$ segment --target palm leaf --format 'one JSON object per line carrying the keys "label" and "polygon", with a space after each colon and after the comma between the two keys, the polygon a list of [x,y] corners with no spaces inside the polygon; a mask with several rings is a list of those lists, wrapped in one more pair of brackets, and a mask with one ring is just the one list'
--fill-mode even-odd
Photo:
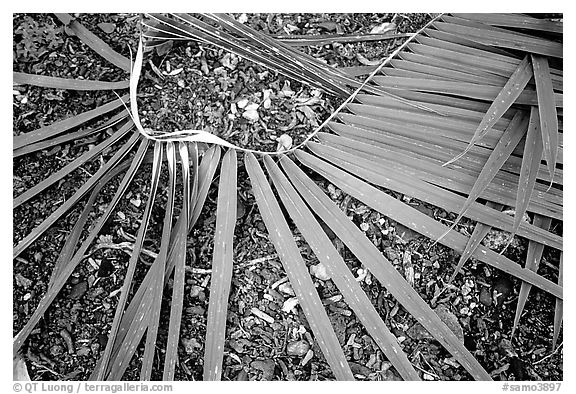
{"label": "palm leaf", "polygon": [[56,16],[84,43],[105,59],[125,71],[129,72],[131,69],[131,64],[130,60],[112,49],[111,47],[80,23],[67,14],[58,14],[57,12]]}
{"label": "palm leaf", "polygon": [[264,222],[269,232],[270,239],[274,246],[283,265],[317,342],[333,372],[337,380],[355,380],[320,299],[313,284],[305,264],[279,206],[261,168],[253,154],[249,153],[245,157],[245,166],[251,181],[255,197]]}
{"label": "palm leaf", "polygon": [[119,99],[108,103],[94,109],[72,117],[24,134],[13,137],[13,149],[16,150],[31,144],[36,143],[66,132],[71,129],[114,110],[121,106],[130,98],[126,95]]}
{"label": "palm leaf", "polygon": [[237,215],[237,163],[235,150],[229,150],[223,160],[219,185],[218,202],[216,216],[216,223],[210,292],[207,322],[204,364],[204,380],[220,380],[221,376],[228,301],[232,276],[233,254],[233,238]]}
{"label": "palm leaf", "polygon": [[536,107],[531,107],[530,119],[527,134],[519,179],[515,210],[514,233],[518,227],[527,209],[536,181],[538,170],[542,156],[543,148],[542,140],[538,128],[540,125],[539,115]]}
{"label": "palm leaf", "polygon": [[[461,255],[457,266],[448,281],[448,283],[451,283],[467,261],[471,257],[473,253],[487,234],[488,234],[492,227],[484,224],[480,222],[477,222],[474,229],[472,234],[469,239],[464,250]],[[486,204],[488,207],[496,209],[500,211],[505,207],[500,204],[489,201]]]}
{"label": "palm leaf", "polygon": [[[563,319],[563,300],[556,299],[554,319],[553,338],[552,347],[555,351]],[[560,256],[558,283],[561,287],[563,284],[563,253],[561,253]]]}
{"label": "palm leaf", "polygon": [[148,226],[154,203],[158,186],[162,161],[163,150],[160,143],[156,143],[154,147],[154,156],[152,172],[150,193],[143,216],[142,224],[139,228],[133,252],[131,256],[118,303],[109,335],[110,339],[107,342],[105,350],[92,375],[93,380],[103,380],[108,372],[108,367],[115,339],[117,334],[128,297],[128,294],[132,285],[134,275]]}
{"label": "palm leaf", "polygon": [[[156,348],[157,335],[159,324],[162,296],[168,252],[174,212],[174,204],[176,184],[176,155],[174,145],[171,141],[165,145],[168,162],[169,177],[168,198],[163,225],[160,251],[150,270],[153,272],[153,279],[152,291],[146,293],[144,303],[150,305],[150,309],[147,324],[147,333],[140,377],[141,380],[151,380],[152,370]],[[179,247],[176,253],[181,252]],[[149,302],[145,301],[149,298]]]}
{"label": "palm leaf", "polygon": [[[18,352],[25,340],[34,328],[47,309],[58,294],[75,268],[84,258],[85,253],[109,217],[131,181],[141,163],[148,145],[148,141],[143,139],[138,149],[127,172],[121,182],[112,200],[105,211],[87,237],[58,277],[53,283],[50,289],[42,298],[38,306],[27,323],[16,336],[13,343],[13,351],[15,355]],[[129,144],[128,148],[133,146]]]}
{"label": "palm leaf", "polygon": [[550,174],[553,175],[555,170],[558,141],[558,123],[557,119],[556,106],[551,104],[549,100],[554,95],[554,91],[552,85],[548,63],[545,57],[532,55],[532,64],[534,72],[534,77],[536,84],[536,89],[538,96],[538,106],[540,118],[540,126],[544,148],[544,156],[547,162]]}
{"label": "palm leaf", "polygon": [[[528,249],[525,268],[530,269],[536,273],[544,250],[544,245],[531,241],[529,241]],[[516,329],[532,286],[525,282],[523,282],[519,293],[517,306],[512,331],[512,337]],[[543,217],[539,215],[535,215],[534,220],[534,225],[541,227],[547,230],[549,229],[552,221],[551,218]]]}
{"label": "palm leaf", "polygon": [[175,368],[176,362],[178,355],[178,347],[180,335],[180,330],[184,297],[186,255],[186,244],[188,231],[190,195],[190,182],[188,148],[185,143],[181,142],[178,145],[181,162],[183,186],[183,201],[180,216],[184,218],[179,222],[179,226],[175,228],[177,240],[175,246],[175,254],[173,258],[175,261],[173,290],[168,335],[168,341],[166,347],[166,354],[164,368],[163,380],[168,381],[174,380]]}
{"label": "palm leaf", "polygon": [[406,380],[419,380],[419,377],[397,341],[396,337],[390,332],[342,259],[319,224],[291,184],[271,158],[265,156],[265,165],[287,210],[320,262],[326,266],[330,276],[343,295],[345,300],[365,327],[375,341],[400,374]]}
{"label": "palm leaf", "polygon": [[45,149],[71,141],[74,141],[102,131],[114,126],[128,117],[128,113],[124,110],[115,115],[101,125],[97,127],[71,132],[46,140],[44,140],[29,144],[23,147],[13,150],[13,156],[14,158],[31,153],[36,151]]}
{"label": "palm leaf", "polygon": [[[312,209],[331,229],[394,297],[451,353],[475,379],[490,380],[490,376],[486,372],[474,358],[465,348],[452,331],[448,328],[398,272],[395,268],[333,202],[324,193],[313,181],[288,158],[283,158],[281,163],[289,178],[294,186]],[[301,160],[309,158],[313,161],[318,159],[299,151],[296,156]],[[355,196],[361,196],[357,192]],[[324,172],[319,172],[324,176]]]}
{"label": "palm leaf", "polygon": [[[294,151],[298,161],[382,214],[462,254],[453,277],[470,256],[523,280],[517,323],[530,287],[535,285],[556,297],[553,342],[555,347],[562,323],[562,252],[557,285],[535,273],[544,245],[563,251],[562,237],[547,230],[550,222],[563,219],[563,118],[562,24],[520,15],[498,14],[440,15],[378,67],[334,69],[301,52],[288,43],[255,31],[224,14],[205,14],[198,18],[185,14],[153,15],[146,22],[150,48],[168,39],[201,40],[229,50],[331,94],[350,98],[324,126],[339,135],[317,133],[320,143],[310,142]],[[165,218],[160,253],[128,304],[128,289],[138,284],[132,282],[155,197],[149,197],[126,276],[108,343],[91,379],[121,380],[147,332],[140,378],[149,380],[156,365],[157,336],[163,288],[174,271],[170,324],[163,377],[171,380],[175,373],[183,296],[183,272],[187,232],[197,222],[220,159],[220,148],[215,146],[203,153],[194,141],[201,137],[207,142],[225,143],[206,132],[203,136],[182,136],[179,148],[184,180],[183,208],[173,226],[176,156],[170,142],[156,143],[153,162],[152,193],[156,194],[164,144],[169,147],[170,196]],[[284,206],[320,261],[324,262],[340,292],[375,341],[405,379],[418,378],[409,362],[325,235],[314,215],[318,215],[388,290],[477,379],[490,379],[488,374],[373,244],[286,155],[279,155],[283,171],[267,156],[264,163]],[[124,71],[133,71],[130,81],[132,114],[138,130],[85,185],[13,248],[16,257],[89,193],[90,197],[57,260],[47,292],[13,344],[18,351],[85,254],[147,155],[148,137],[162,140],[162,136],[148,136],[139,123],[136,90],[143,59],[140,49],[133,64],[67,14],[57,14],[61,21],[87,45]],[[318,343],[337,379],[354,379],[278,203],[255,156],[248,154],[244,160],[261,214]],[[73,130],[121,108],[128,96],[97,108],[14,138],[14,158],[90,135],[121,122],[128,113],[122,110],[102,125],[83,130]],[[219,248],[215,250],[205,360],[205,378],[220,379],[226,318],[225,305],[230,285],[231,249]],[[235,152],[231,148],[223,161],[218,197],[216,243],[231,248],[235,222]],[[456,210],[478,223],[471,237],[461,235],[381,191],[379,186],[417,198],[449,211]],[[480,245],[480,241],[491,226],[513,232],[529,240],[529,255],[526,269]],[[120,140],[129,132],[130,120],[111,137],[64,168],[15,199],[19,206]],[[74,254],[93,203],[102,186],[130,166],[107,210]],[[79,81],[15,73],[15,82],[55,88],[76,89],[125,89],[127,82]],[[520,221],[525,211],[535,216],[542,227]],[[515,219],[499,211],[503,205],[517,208]],[[378,71],[362,84],[352,76]],[[141,144],[134,158],[125,160],[138,140]],[[479,198],[486,200],[486,206],[475,201]],[[219,309],[212,307],[221,296]],[[543,153],[546,165],[539,163]]]}
{"label": "palm leaf", "polygon": [[[407,227],[449,247],[459,252],[463,251],[467,242],[467,237],[453,230],[448,229],[440,223],[413,208],[408,209],[403,203],[354,176],[337,168],[314,156],[300,151],[296,151],[296,156],[302,163],[328,179],[342,190],[358,199],[379,212],[397,222],[401,223]],[[563,296],[559,286],[529,270],[521,268],[515,263],[501,255],[497,254],[485,247],[479,246],[473,257],[530,283],[560,298]]]}
{"label": "palm leaf", "polygon": [[75,80],[64,78],[29,74],[18,72],[13,72],[13,83],[18,84],[25,84],[42,87],[59,89],[74,90],[84,90],[88,91],[93,90],[103,90],[126,89],[129,87],[129,81],[111,82],[84,80]]}

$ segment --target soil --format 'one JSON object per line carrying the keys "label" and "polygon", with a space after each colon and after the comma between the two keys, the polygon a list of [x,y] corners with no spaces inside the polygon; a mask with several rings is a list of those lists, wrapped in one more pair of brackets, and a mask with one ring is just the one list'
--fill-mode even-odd
{"label": "soil", "polygon": [[[459,259],[456,253],[414,233],[360,203],[317,176],[317,182],[404,276],[413,277],[414,287],[431,306],[444,315],[472,353],[495,380],[563,380],[563,348],[551,349],[555,299],[533,288],[514,338],[511,332],[521,282],[472,259],[451,284],[447,283]],[[275,151],[279,135],[289,134],[296,145],[343,101],[290,80],[262,67],[198,43],[176,44],[167,54],[149,53],[140,82],[139,106],[144,126],[167,131],[191,128],[208,130],[237,145],[253,149]],[[260,215],[239,154],[238,213],[234,247],[235,263],[229,307],[222,380],[330,380],[335,379],[311,334],[310,328],[299,306],[291,305],[293,294]],[[140,171],[98,239],[26,343],[23,351],[32,380],[87,380],[105,345],[130,256],[123,245],[134,240],[149,192],[150,164]],[[62,77],[120,81],[128,75],[105,61],[68,32],[56,17],[46,14],[14,14],[13,70]],[[184,310],[176,380],[201,380],[218,184],[213,183],[201,216],[189,237]],[[375,306],[425,380],[470,380],[470,376],[375,280],[333,234],[331,238]],[[302,238],[296,235],[303,257],[316,275],[313,279],[353,371],[360,380],[399,380],[398,375],[343,300],[331,280],[320,276],[317,260]],[[14,261],[13,333],[17,333],[30,317],[49,284],[52,267],[82,207],[82,202]],[[415,32],[431,17],[425,14],[246,14],[246,24],[270,34],[364,33],[395,18],[399,32]],[[13,124],[15,136],[87,110],[116,97],[112,92],[74,92],[28,86],[14,86]],[[111,129],[84,139],[14,159],[13,188],[14,197],[50,175],[105,138]],[[78,189],[101,166],[101,158],[89,163],[37,197],[14,210],[13,244],[17,243]],[[76,19],[126,57],[138,46],[138,14],[80,14]],[[404,40],[400,38],[386,41],[302,48],[306,52],[339,67],[362,65],[357,54],[373,61],[387,55]],[[157,253],[167,194],[168,174],[163,174],[144,248]],[[456,216],[394,192],[388,193],[447,224]],[[558,274],[558,254],[546,248],[539,273],[556,282]],[[118,185],[118,179],[100,193],[91,220],[104,211]],[[526,240],[518,238],[516,243],[505,251],[505,256],[522,263],[526,257]],[[138,380],[140,348],[123,379]],[[243,116],[243,108],[252,103],[259,105],[257,121]],[[152,259],[145,254],[135,280],[142,279]],[[161,324],[158,342],[162,353],[169,327]],[[472,233],[474,224],[463,220],[458,231]],[[162,366],[157,360],[153,378],[161,379]],[[164,306],[170,304],[171,282],[165,290]],[[104,161],[115,152],[115,147],[103,153]],[[554,232],[562,233],[562,224],[553,223]],[[268,93],[271,105],[263,106]],[[103,117],[89,127],[106,121]]]}

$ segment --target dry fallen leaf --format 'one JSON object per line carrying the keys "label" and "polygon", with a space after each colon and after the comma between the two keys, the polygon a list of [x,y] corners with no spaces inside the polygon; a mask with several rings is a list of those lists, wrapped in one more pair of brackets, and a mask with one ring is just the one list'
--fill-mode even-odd
{"label": "dry fallen leaf", "polygon": [[372,28],[370,32],[370,34],[383,34],[389,31],[392,31],[396,29],[396,24],[391,22],[386,22],[388,23],[383,23]]}
{"label": "dry fallen leaf", "polygon": [[235,55],[231,53],[226,53],[220,62],[223,66],[230,69],[230,70],[234,70],[238,64],[239,58]]}
{"label": "dry fallen leaf", "polygon": [[271,89],[264,89],[263,92],[263,107],[266,109],[270,108],[271,104],[271,100],[270,98],[272,91]]}
{"label": "dry fallen leaf", "polygon": [[13,381],[31,381],[27,368],[26,364],[20,354],[16,354],[13,359]]}
{"label": "dry fallen leaf", "polygon": [[247,22],[248,21],[248,17],[247,17],[246,13],[242,13],[238,18],[238,22],[243,24]]}
{"label": "dry fallen leaf", "polygon": [[253,122],[257,121],[261,117],[258,115],[258,111],[255,109],[247,109],[242,115],[243,118],[250,120]]}
{"label": "dry fallen leaf", "polygon": [[292,297],[288,299],[283,303],[282,310],[283,311],[287,313],[291,312],[294,308],[299,302],[297,297]]}
{"label": "dry fallen leaf", "polygon": [[116,26],[114,23],[109,23],[101,22],[103,23],[98,23],[98,25],[97,25],[104,33],[109,34],[113,32],[115,30]]}
{"label": "dry fallen leaf", "polygon": [[291,97],[294,95],[294,91],[291,90],[289,81],[285,81],[284,85],[281,91],[285,97]]}
{"label": "dry fallen leaf", "polygon": [[278,142],[277,148],[277,152],[281,152],[289,150],[292,146],[293,141],[291,137],[287,134],[283,134],[275,140]]}
{"label": "dry fallen leaf", "polygon": [[236,104],[238,108],[243,109],[247,106],[248,103],[248,99],[244,98],[240,100],[236,103]]}
{"label": "dry fallen leaf", "polygon": [[381,62],[381,60],[369,60],[359,53],[357,53],[356,56],[359,62],[367,66],[375,66],[380,64]]}

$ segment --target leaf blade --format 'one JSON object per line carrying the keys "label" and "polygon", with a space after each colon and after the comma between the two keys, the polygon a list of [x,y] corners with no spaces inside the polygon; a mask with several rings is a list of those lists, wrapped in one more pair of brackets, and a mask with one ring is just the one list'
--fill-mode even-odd
{"label": "leaf blade", "polygon": [[25,340],[58,294],[75,268],[84,257],[86,251],[109,217],[133,178],[141,163],[148,145],[148,140],[143,140],[140,145],[136,154],[133,158],[130,167],[121,182],[111,202],[107,207],[105,211],[73,257],[60,274],[54,281],[52,286],[42,298],[36,309],[26,324],[15,337],[13,343],[13,351],[15,355],[18,352]]}
{"label": "leaf blade", "polygon": [[405,380],[421,380],[394,336],[388,329],[366,295],[353,276],[342,258],[333,246],[330,240],[296,191],[274,162],[268,156],[264,158],[266,167],[287,210],[316,256],[326,266],[330,276],[343,295],[345,300],[369,333],[396,369]]}
{"label": "leaf blade", "polygon": [[538,169],[542,157],[543,147],[541,135],[538,129],[540,125],[540,121],[538,112],[535,107],[531,107],[530,117],[519,179],[518,186],[513,232],[516,232],[528,207],[536,181]]}
{"label": "leaf blade", "polygon": [[60,134],[100,116],[106,113],[110,112],[119,107],[130,97],[126,95],[121,98],[110,102],[96,108],[83,113],[35,130],[30,132],[13,137],[13,149],[15,150],[36,142],[41,141]]}
{"label": "leaf blade", "polygon": [[125,71],[130,72],[131,68],[131,61],[127,58],[115,51],[107,44],[97,36],[68,14],[60,14],[56,13],[55,15],[69,28],[73,31],[78,38],[102,57],[118,67]]}
{"label": "leaf blade", "polygon": [[480,195],[492,181],[504,163],[506,161],[527,131],[528,122],[521,111],[517,112],[490,155],[472,188],[463,206],[458,213],[458,217],[455,222],[459,221],[470,206]]}
{"label": "leaf blade", "polygon": [[169,328],[163,376],[163,381],[170,381],[174,380],[175,368],[178,355],[178,348],[183,306],[184,302],[185,275],[186,253],[186,242],[189,229],[188,228],[189,219],[188,218],[190,199],[189,200],[190,188],[190,182],[188,150],[187,144],[180,142],[178,145],[181,162],[183,189],[183,197],[182,208],[180,212],[181,219],[173,231],[177,233],[174,248],[174,256],[175,264],[173,282],[173,290],[171,304]]}
{"label": "leaf blade", "polygon": [[[150,219],[155,199],[160,177],[160,170],[162,165],[163,155],[163,151],[160,143],[154,144],[154,153],[153,166],[151,176],[151,184],[149,196],[138,232],[131,257],[128,266],[112,324],[105,349],[92,375],[90,380],[102,381],[106,378],[109,372],[109,364],[111,359],[113,347],[116,342],[117,336],[123,316],[129,293],[136,268],[139,259],[147,229],[150,223]],[[127,345],[125,349],[131,349]]]}
{"label": "leaf blade", "polygon": [[147,321],[147,330],[145,346],[140,375],[140,379],[147,381],[151,380],[152,371],[158,331],[163,288],[165,277],[165,273],[169,247],[170,237],[172,229],[176,183],[175,169],[176,165],[176,157],[174,145],[171,141],[165,144],[169,174],[168,199],[163,224],[160,251],[150,270],[153,272],[153,291],[147,293],[146,296],[151,298],[150,305],[149,318]]}
{"label": "leaf blade", "polygon": [[[526,259],[525,268],[529,269],[535,272],[537,272],[538,267],[544,251],[544,245],[533,241],[529,241],[528,250]],[[522,282],[518,297],[517,306],[514,319],[512,331],[512,336],[513,336],[517,327],[523,310],[532,286],[528,283]],[[534,220],[534,224],[539,227],[549,230],[552,220],[549,218],[543,217],[539,215],[535,215]]]}
{"label": "leaf blade", "polygon": [[[553,339],[552,348],[555,350],[560,331],[562,325],[563,317],[563,300],[556,299],[555,308],[554,323],[553,334]],[[560,256],[558,283],[561,286],[563,286],[563,253],[561,253]]]}
{"label": "leaf blade", "polygon": [[24,85],[29,85],[48,88],[71,90],[83,90],[81,91],[127,89],[129,86],[129,81],[108,82],[104,81],[90,80],[73,79],[47,76],[17,72],[13,72],[13,83]]}
{"label": "leaf blade", "polygon": [[538,99],[538,106],[540,118],[540,127],[542,135],[542,139],[544,148],[544,155],[550,173],[552,177],[555,171],[557,154],[558,140],[558,123],[556,109],[550,100],[554,95],[552,84],[550,77],[550,72],[547,59],[545,57],[532,55],[532,63]]}
{"label": "leaf blade", "polygon": [[214,248],[212,264],[212,272],[207,322],[204,358],[204,380],[220,380],[224,353],[224,347],[228,300],[230,291],[233,263],[233,239],[237,216],[237,161],[235,149],[230,149],[223,158],[219,186],[214,243]]}
{"label": "leaf blade", "polygon": [[448,164],[455,161],[465,153],[478,141],[484,137],[496,122],[510,107],[520,95],[532,77],[533,73],[528,56],[526,56],[518,66],[511,76],[506,84],[498,94],[481,122],[478,126],[472,138],[464,152],[447,163]]}
{"label": "leaf blade", "polygon": [[[405,226],[445,245],[459,252],[463,251],[467,241],[467,237],[454,230],[447,232],[445,226],[413,208],[407,209],[406,205],[374,187],[347,173],[332,166],[316,157],[299,150],[294,152],[299,161],[329,180],[340,189],[362,201],[367,205]],[[562,297],[561,287],[529,270],[523,269],[508,259],[480,245],[474,254],[476,258],[486,263],[532,284],[558,297]]]}
{"label": "leaf blade", "polygon": [[[440,319],[421,298],[392,265],[360,231],[338,207],[334,205],[319,187],[313,182],[289,159],[282,157],[281,163],[290,180],[308,204],[369,270],[416,319],[458,360],[475,379],[490,380],[490,376],[467,350],[454,334]],[[296,151],[299,160],[307,155],[300,151]]]}
{"label": "leaf blade", "polygon": [[313,284],[301,255],[295,242],[292,233],[282,215],[281,210],[266,179],[264,174],[253,154],[247,153],[245,157],[245,166],[251,181],[256,200],[266,226],[269,230],[270,239],[274,245],[282,262],[285,266],[285,270],[288,276],[316,339],[326,358],[334,374],[338,380],[355,380],[352,373],[319,297]]}

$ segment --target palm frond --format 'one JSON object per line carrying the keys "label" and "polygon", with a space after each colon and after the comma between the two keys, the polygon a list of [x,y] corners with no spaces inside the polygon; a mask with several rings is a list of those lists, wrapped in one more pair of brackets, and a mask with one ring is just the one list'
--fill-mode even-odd
{"label": "palm frond", "polygon": [[[471,256],[522,281],[513,332],[516,328],[532,285],[554,296],[556,303],[552,344],[556,348],[563,317],[563,238],[552,228],[563,219],[563,52],[562,23],[511,14],[443,14],[434,19],[378,67],[332,68],[301,52],[290,42],[259,33],[226,15],[152,14],[144,21],[148,49],[172,39],[205,41],[272,69],[288,77],[349,100],[306,145],[293,151],[299,165],[281,153],[278,166],[268,155],[263,158],[271,185],[255,155],[247,153],[244,162],[260,213],[315,338],[337,379],[355,379],[282,211],[279,200],[318,259],[325,265],[338,289],[373,339],[404,379],[419,379],[418,374],[322,229],[320,219],[394,297],[431,333],[475,379],[488,380],[490,375],[396,269],[300,167],[324,177],[346,193],[389,218],[462,254],[451,281]],[[152,160],[151,189],[128,266],[108,342],[90,379],[121,380],[140,346],[143,350],[140,379],[150,380],[157,367],[162,293],[170,277],[174,276],[163,379],[171,380],[175,375],[184,299],[184,273],[189,232],[198,221],[222,156],[219,145],[201,150],[193,138],[172,138],[178,145],[144,133],[139,122],[136,91],[144,54],[139,50],[133,64],[66,13],[56,16],[83,42],[121,70],[133,72],[129,81],[111,82],[70,80],[14,72],[15,83],[71,90],[131,89],[130,95],[28,133],[14,132],[13,155],[19,157],[116,127],[116,131],[104,141],[14,199],[17,208],[107,150],[124,141],[114,155],[67,200],[13,247],[16,258],[85,197],[87,202],[58,256],[46,294],[13,343],[17,353],[83,258],[144,162]],[[232,146],[223,158],[220,173],[204,367],[204,379],[220,380],[224,353],[227,303],[231,284],[236,206],[237,169],[236,150]],[[169,171],[168,200],[158,256],[139,285],[134,280],[165,160]],[[477,222],[470,238],[386,194],[382,188],[413,197]],[[492,226],[529,240],[527,261],[524,268],[480,243]],[[95,200],[103,186],[126,170],[110,204],[78,248]],[[560,252],[558,284],[545,278],[537,272],[545,245]],[[181,212],[176,216],[176,169],[179,162],[183,173],[183,200]],[[75,130],[106,115],[109,119],[98,126]],[[130,100],[132,120],[127,120],[128,110],[116,111]],[[506,207],[516,208],[514,218],[501,211]],[[148,151],[151,139],[156,139],[153,159]],[[522,220],[526,212],[535,219],[532,224]],[[354,77],[371,73],[364,83]],[[207,142],[223,143],[213,135]]]}
{"label": "palm frond", "polygon": [[67,132],[71,129],[112,111],[122,106],[129,98],[127,95],[121,98],[80,114],[27,133],[18,135],[13,138],[13,150],[17,150],[27,146]]}
{"label": "palm frond", "polygon": [[[480,222],[477,222],[464,250],[461,255],[458,264],[450,278],[448,282],[451,283],[462,268],[482,241],[492,228],[490,225],[487,225]],[[501,211],[504,207],[503,205],[489,201],[485,204],[488,207]]]}
{"label": "palm frond", "polygon": [[[174,212],[176,185],[176,154],[173,142],[169,142],[165,145],[166,150],[169,174],[168,200],[163,224],[160,251],[157,258],[150,269],[153,273],[153,282],[151,291],[146,293],[145,300],[150,299],[146,304],[150,305],[150,309],[147,324],[147,329],[146,340],[140,376],[140,380],[151,380],[152,371],[156,347],[157,336],[160,319],[160,313],[165,275],[167,263]],[[174,249],[177,256],[181,252],[181,248],[176,245]]]}
{"label": "palm frond", "polygon": [[68,14],[58,14],[57,12],[56,16],[84,43],[105,59],[116,66],[125,71],[130,72],[131,68],[131,60],[115,51],[107,44],[84,26]]}
{"label": "palm frond", "polygon": [[228,300],[232,276],[233,254],[233,238],[237,215],[237,162],[235,150],[230,149],[226,154],[223,160],[219,185],[218,204],[216,215],[216,221],[210,293],[208,310],[204,364],[204,380],[220,380],[223,360]]}
{"label": "palm frond", "polygon": [[[451,353],[475,379],[490,380],[490,376],[474,358],[455,335],[430,308],[398,272],[394,267],[378,250],[372,243],[324,193],[313,181],[288,158],[283,158],[281,163],[293,185],[314,211],[343,242],[362,263],[397,300]],[[303,152],[297,152],[298,159],[302,161],[309,159],[311,163],[320,160]],[[365,196],[366,190],[359,190],[354,197]],[[364,188],[368,185],[353,185]],[[349,192],[348,188],[341,189]],[[318,171],[324,176],[324,172]],[[342,188],[343,184],[337,185]]]}
{"label": "palm frond", "polygon": [[269,232],[271,242],[273,243],[284,266],[287,274],[317,342],[333,372],[336,378],[340,380],[355,380],[329,319],[313,284],[305,264],[279,206],[261,168],[253,154],[248,153],[245,158],[246,169],[249,174],[256,200],[261,214]]}
{"label": "palm frond", "polygon": [[[544,249],[544,245],[538,243],[530,240],[528,247],[525,269],[526,268],[536,272],[543,254]],[[512,331],[512,336],[516,329],[522,313],[531,288],[530,284],[523,282],[520,289],[518,300]],[[551,218],[543,217],[539,215],[535,215],[533,224],[546,230],[549,229],[552,221]]]}
{"label": "palm frond", "polygon": [[558,140],[558,123],[556,110],[556,106],[552,104],[550,100],[554,95],[554,87],[553,89],[547,58],[540,56],[532,55],[532,64],[534,72],[534,77],[536,84],[536,89],[538,96],[538,106],[540,117],[540,126],[544,148],[544,156],[546,160],[550,174],[553,176],[555,171]]}
{"label": "palm frond", "polygon": [[13,72],[13,84],[25,84],[35,86],[50,88],[72,90],[83,90],[87,91],[94,90],[105,90],[126,89],[130,86],[128,81],[110,82],[86,80],[80,79],[76,80],[65,78],[45,76],[18,72]]}
{"label": "palm frond", "polygon": [[321,227],[294,188],[272,159],[265,157],[265,164],[284,205],[297,226],[321,263],[326,266],[330,276],[343,295],[345,300],[392,364],[405,380],[419,380],[419,377],[394,335],[390,332],[370,301]]}
{"label": "palm frond", "polygon": [[117,334],[133,280],[134,275],[140,255],[153,207],[159,182],[163,151],[162,147],[160,143],[156,143],[154,147],[154,157],[151,178],[151,186],[149,196],[143,216],[142,224],[139,229],[122,288],[109,336],[111,340],[107,341],[106,347],[92,375],[93,380],[104,380],[108,371],[108,367],[114,343]]}
{"label": "palm frond", "polygon": [[179,221],[179,226],[174,229],[177,240],[175,245],[174,258],[175,262],[173,288],[169,325],[168,340],[166,347],[166,352],[163,377],[163,380],[169,381],[174,380],[175,368],[178,355],[178,348],[180,336],[180,330],[184,300],[185,275],[187,236],[189,231],[188,226],[189,219],[190,191],[190,182],[188,148],[185,143],[181,142],[177,144],[181,161],[183,188],[183,201],[180,215],[183,219]]}
{"label": "palm frond", "polygon": [[[555,351],[556,346],[563,320],[563,300],[557,299],[556,298],[554,319],[553,338],[552,347]],[[561,253],[560,256],[559,268],[558,283],[561,286],[563,286],[563,253]]]}
{"label": "palm frond", "polygon": [[[411,207],[409,209],[403,203],[356,177],[333,166],[317,157],[304,152],[296,151],[296,156],[303,164],[317,172],[342,190],[379,212],[411,229],[460,252],[464,251],[467,240],[466,236],[448,228],[435,220]],[[527,269],[520,268],[517,264],[481,245],[474,254],[476,258],[492,266],[530,283],[552,294],[557,297],[562,298],[561,287]]]}
{"label": "palm frond", "polygon": [[124,110],[109,119],[99,126],[72,132],[69,131],[57,137],[51,138],[28,144],[20,148],[15,148],[13,151],[13,156],[14,158],[28,154],[55,146],[89,136],[107,129],[113,127],[127,118],[129,114]]}
{"label": "palm frond", "polygon": [[[13,350],[15,354],[19,351],[24,342],[60,291],[75,268],[84,258],[85,253],[102,228],[133,178],[144,157],[148,144],[148,140],[142,140],[129,168],[121,182],[112,200],[105,211],[87,237],[61,272],[57,279],[55,279],[50,289],[42,298],[38,306],[25,326],[14,339]],[[127,150],[134,145],[126,145]],[[124,155],[119,149],[119,157]],[[97,190],[105,184],[99,184]],[[54,213],[51,217],[55,217]]]}

